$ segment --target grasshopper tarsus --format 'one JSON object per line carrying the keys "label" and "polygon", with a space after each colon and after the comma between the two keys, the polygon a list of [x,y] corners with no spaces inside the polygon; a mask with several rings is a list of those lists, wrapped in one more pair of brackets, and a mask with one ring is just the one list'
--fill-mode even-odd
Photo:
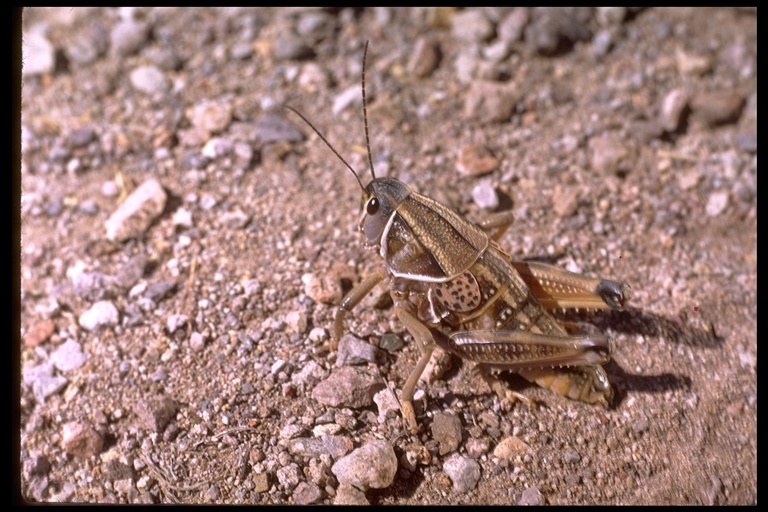
{"label": "grasshopper tarsus", "polygon": [[600,296],[607,305],[613,309],[620,311],[624,309],[627,303],[632,298],[631,288],[628,283],[602,279],[594,292]]}

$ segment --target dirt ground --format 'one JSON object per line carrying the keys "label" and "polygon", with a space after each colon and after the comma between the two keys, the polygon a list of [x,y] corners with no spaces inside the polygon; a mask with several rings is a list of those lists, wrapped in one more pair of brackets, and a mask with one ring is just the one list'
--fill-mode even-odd
{"label": "dirt ground", "polygon": [[[18,408],[20,497],[35,502],[284,504],[296,503],[449,504],[751,504],[757,502],[756,8],[692,9],[314,9],[48,8],[25,10],[21,104],[21,268]],[[493,393],[468,362],[444,358],[416,394],[420,433],[409,435],[398,412],[372,391],[401,389],[420,352],[397,318],[382,286],[348,315],[344,329],[360,338],[351,355],[329,348],[333,319],[340,297],[381,265],[379,255],[363,247],[357,231],[360,190],[354,178],[309,127],[279,105],[288,104],[301,111],[368,182],[360,86],[364,42],[369,46],[365,73],[370,141],[376,174],[393,176],[476,221],[498,211],[513,210],[516,220],[499,242],[515,259],[535,258],[586,274],[626,281],[634,293],[626,311],[557,313],[580,328],[613,336],[617,349],[605,368],[617,396],[611,408],[572,401],[509,375],[504,382],[535,402],[512,404]],[[379,439],[396,455],[396,473],[350,494],[336,461]],[[342,361],[373,389],[360,404],[342,395],[354,382],[337,365]],[[123,220],[111,218],[137,190],[149,194],[139,209]],[[328,386],[338,406],[316,390]]]}

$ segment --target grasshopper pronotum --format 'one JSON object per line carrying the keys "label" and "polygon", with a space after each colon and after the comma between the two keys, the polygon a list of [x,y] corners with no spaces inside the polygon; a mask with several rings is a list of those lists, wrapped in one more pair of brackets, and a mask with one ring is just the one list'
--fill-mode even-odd
{"label": "grasshopper pronotum", "polygon": [[303,119],[354,175],[363,191],[362,210],[359,227],[364,243],[377,248],[383,261],[382,269],[364,280],[344,297],[336,313],[333,332],[334,344],[341,338],[344,317],[381,281],[388,279],[396,315],[417,343],[422,355],[403,386],[400,402],[405,424],[411,432],[419,431],[412,400],[416,386],[430,359],[436,344],[463,359],[474,361],[495,391],[510,398],[526,398],[505,389],[491,374],[497,371],[510,371],[555,392],[583,402],[609,404],[614,393],[602,365],[609,360],[614,350],[613,340],[603,335],[569,335],[564,327],[546,310],[556,308],[622,309],[630,297],[631,288],[625,283],[579,275],[551,265],[535,262],[516,262],[497,245],[496,241],[513,220],[509,212],[503,212],[477,225],[439,202],[413,191],[404,183],[394,178],[375,176],[369,143],[365,94],[366,42],[362,68],[362,94],[366,141],[372,180],[365,187],[358,174],[303,115],[291,107],[285,106]]}

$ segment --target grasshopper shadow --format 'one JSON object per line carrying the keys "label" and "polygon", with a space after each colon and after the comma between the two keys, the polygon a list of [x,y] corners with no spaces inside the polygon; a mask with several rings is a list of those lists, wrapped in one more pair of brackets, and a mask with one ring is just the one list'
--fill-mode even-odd
{"label": "grasshopper shadow", "polygon": [[715,332],[714,325],[699,317],[689,319],[687,314],[681,314],[679,321],[655,313],[645,312],[635,308],[628,308],[624,311],[610,311],[597,315],[605,317],[606,321],[618,331],[630,335],[641,335],[648,338],[663,338],[667,343],[680,344],[696,348],[713,349],[720,347],[726,341]]}
{"label": "grasshopper shadow", "polygon": [[[683,317],[679,320],[652,313],[644,312],[636,308],[628,308],[623,311],[603,311],[591,313],[569,311],[556,317],[576,324],[588,331],[606,332],[608,328],[628,336],[641,335],[649,339],[662,339],[671,344],[680,344],[705,350],[716,349],[724,343],[724,339],[716,334],[713,326],[702,321]],[[666,372],[653,375],[638,375],[627,371],[613,359],[604,365],[615,391],[611,409],[618,408],[630,391],[656,394],[679,389],[691,389],[691,379],[688,375]],[[519,391],[528,387],[537,387],[512,372],[506,372],[498,376],[508,384],[510,388]],[[447,381],[459,374],[462,364],[454,364],[442,378]],[[470,397],[457,395],[461,398]]]}
{"label": "grasshopper shadow", "polygon": [[[681,314],[679,319],[675,319],[629,307],[623,311],[606,311],[588,315],[581,313],[571,313],[567,316],[579,322],[589,322],[603,330],[609,327],[617,332],[632,336],[640,335],[650,340],[663,339],[666,343],[683,345],[698,349],[709,350],[720,348],[725,340],[717,334],[712,323],[705,320],[698,316],[690,319],[687,314]],[[638,391],[648,393],[663,393],[670,390],[689,389],[691,385],[691,376],[674,373],[662,373],[654,375],[639,375],[626,371],[613,359],[604,366],[616,388],[613,407],[618,407],[629,391]]]}
{"label": "grasshopper shadow", "polygon": [[[365,493],[371,505],[379,505],[387,503],[391,503],[395,500],[404,497],[412,497],[425,480],[421,469],[417,469],[406,478],[403,477],[399,471],[393,483],[389,487],[381,489],[370,489]],[[396,448],[396,456],[400,456],[400,451]]]}

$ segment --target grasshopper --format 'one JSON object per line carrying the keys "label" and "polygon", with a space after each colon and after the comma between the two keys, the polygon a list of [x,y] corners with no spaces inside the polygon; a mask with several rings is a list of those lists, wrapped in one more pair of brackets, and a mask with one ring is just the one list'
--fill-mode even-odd
{"label": "grasshopper", "polygon": [[336,347],[344,329],[344,317],[379,283],[388,278],[396,315],[418,345],[420,358],[403,386],[400,401],[405,426],[414,434],[419,430],[413,403],[416,386],[437,346],[463,359],[474,362],[493,390],[505,398],[529,400],[522,395],[507,390],[493,374],[503,371],[515,372],[529,381],[575,400],[609,406],[614,394],[603,366],[615,351],[613,339],[603,335],[571,335],[548,311],[556,308],[623,309],[632,294],[627,283],[583,276],[545,263],[514,261],[496,242],[513,221],[509,212],[503,212],[477,224],[437,201],[414,191],[396,178],[375,176],[369,141],[365,92],[366,42],[362,67],[362,93],[365,134],[372,180],[364,187],[359,175],[313,125],[301,113],[286,105],[315,131],[320,138],[354,175],[362,191],[362,212],[358,226],[364,244],[378,250],[383,262],[382,268],[352,289],[342,300],[335,314],[332,345]]}

